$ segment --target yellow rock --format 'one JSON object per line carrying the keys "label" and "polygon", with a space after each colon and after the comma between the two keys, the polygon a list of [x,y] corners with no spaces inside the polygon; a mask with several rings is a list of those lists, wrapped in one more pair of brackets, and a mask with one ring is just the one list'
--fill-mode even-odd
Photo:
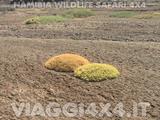
{"label": "yellow rock", "polygon": [[74,71],[75,76],[81,79],[88,81],[99,81],[107,79],[111,79],[116,78],[121,74],[119,72],[114,66],[107,64],[91,63],[89,64],[88,64],[81,66]]}
{"label": "yellow rock", "polygon": [[68,72],[72,72],[77,68],[80,66],[84,65],[89,63],[89,61],[83,57],[75,54],[62,54],[51,58],[47,61],[45,63],[45,67],[48,69],[57,71]]}

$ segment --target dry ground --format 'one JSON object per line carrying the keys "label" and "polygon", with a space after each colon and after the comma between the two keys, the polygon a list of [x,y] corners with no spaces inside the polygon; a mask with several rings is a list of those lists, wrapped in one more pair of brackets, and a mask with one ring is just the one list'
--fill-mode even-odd
{"label": "dry ground", "polygon": [[115,18],[110,18],[111,11],[97,11],[95,16],[84,19],[76,19],[64,22],[65,23],[57,23],[50,25],[29,25],[27,26],[23,23],[26,19],[36,15],[56,14],[56,11],[49,10],[48,14],[47,11],[43,10],[35,10],[34,14],[31,10],[27,11],[28,10],[18,10],[14,12],[13,12],[3,15],[0,16],[0,36],[7,37],[7,36],[31,38],[55,39],[64,39],[85,40],[98,40],[119,41],[131,41],[135,42],[140,41],[144,41],[159,42],[160,40],[160,20],[158,19],[139,19],[131,18],[127,19],[123,18],[119,19]]}
{"label": "dry ground", "polygon": [[[140,20],[138,19],[125,19],[109,18],[108,16],[109,12],[102,11],[97,12],[97,15],[89,18],[82,19],[78,19],[50,25],[35,25],[27,26],[23,23],[25,19],[33,15],[33,13],[29,11],[15,11],[14,14],[10,13],[0,16],[0,94],[0,119],[5,120],[54,120],[77,120],[127,120],[160,120],[160,61],[160,23],[159,19]],[[115,104],[119,102],[123,102],[125,106],[126,111],[130,113],[132,106],[132,101],[139,102],[149,102],[151,105],[147,112],[147,117],[133,117],[129,118],[125,117],[121,118],[115,116],[111,118],[104,117],[102,118],[96,118],[89,116],[69,118],[62,117],[58,118],[32,117],[34,118],[22,116],[19,118],[16,117],[12,109],[10,104],[14,102],[27,102],[34,103],[39,102],[44,105],[52,101],[60,103],[73,102],[79,103],[102,102]],[[91,82],[87,83],[82,80],[75,78],[72,73],[59,73],[45,69],[43,66],[44,61],[49,57],[55,55],[68,52],[72,53],[76,53],[86,57],[93,62],[99,62],[113,64],[120,70],[121,74],[119,78],[112,80],[108,80],[100,82]],[[41,14],[47,14],[44,10]],[[40,14],[39,12],[34,14]]]}

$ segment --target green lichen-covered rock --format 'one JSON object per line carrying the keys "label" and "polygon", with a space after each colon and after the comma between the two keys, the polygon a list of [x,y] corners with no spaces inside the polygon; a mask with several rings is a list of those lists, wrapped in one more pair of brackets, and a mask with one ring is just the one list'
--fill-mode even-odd
{"label": "green lichen-covered rock", "polygon": [[26,24],[39,24],[40,22],[39,23],[39,18],[37,17],[33,18],[31,18],[26,20],[25,23]]}
{"label": "green lichen-covered rock", "polygon": [[101,81],[106,79],[110,79],[117,78],[120,74],[118,70],[113,66],[108,64],[107,64],[91,63],[89,64],[88,64],[78,67],[74,72],[75,76],[81,79],[88,81]]}

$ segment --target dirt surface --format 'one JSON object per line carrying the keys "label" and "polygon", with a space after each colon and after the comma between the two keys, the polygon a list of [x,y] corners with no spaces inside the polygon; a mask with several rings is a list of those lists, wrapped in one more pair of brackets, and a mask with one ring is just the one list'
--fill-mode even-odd
{"label": "dirt surface", "polygon": [[[122,18],[119,19],[115,18],[110,18],[111,11],[97,11],[95,16],[84,19],[76,19],[67,21],[63,23],[58,23],[47,25],[25,25],[24,22],[26,19],[31,17],[35,15],[42,15],[48,13],[45,11],[41,11],[37,10],[36,9],[34,14],[29,11],[17,10],[19,11],[12,12],[1,16],[0,19],[0,36],[6,37],[10,36],[17,37],[34,38],[51,39],[64,39],[85,40],[97,40],[118,41],[131,41],[135,42],[140,41],[144,41],[159,42],[160,40],[160,21],[157,17],[157,19],[140,19],[128,18],[130,19]],[[49,14],[55,14],[56,11],[52,10],[54,11],[49,11],[48,15]],[[12,18],[13,19],[8,19],[8,18]]]}
{"label": "dirt surface", "polygon": [[[0,92],[1,100],[0,98],[1,110],[2,118],[7,120],[11,118],[16,119],[13,113],[10,109],[9,105],[13,102],[29,102],[33,103],[38,102],[45,104],[49,102],[54,101],[62,103],[71,102],[81,102],[85,103],[92,102],[109,102],[114,104],[122,101],[125,105],[128,110],[131,106],[133,101],[140,102],[142,101],[151,103],[151,107],[148,113],[147,119],[152,120],[159,118],[160,98],[160,92],[159,94],[160,86],[159,76],[160,68],[160,43],[136,43],[116,42],[94,41],[84,41],[62,40],[18,39],[7,39],[1,38],[0,45],[1,45],[0,50],[1,57],[0,62],[1,67],[0,70],[1,73],[0,78],[1,79],[0,84],[1,91]],[[71,74],[63,73],[59,73],[45,69],[42,65],[46,59],[50,56],[55,55],[66,52],[75,53],[85,56],[89,59],[94,62],[100,62],[113,64],[118,67],[121,73],[121,77],[117,79],[94,83],[87,83],[81,80],[77,79]],[[94,120],[95,118],[84,117],[83,119],[89,120],[90,119]],[[133,118],[133,120],[143,120],[143,118]],[[132,118],[124,118],[124,119],[129,120]],[[19,118],[25,120],[28,118]],[[42,120],[45,118],[36,118]]]}
{"label": "dirt surface", "polygon": [[[24,20],[35,15],[27,11],[15,11],[15,12],[4,14],[0,17],[0,119],[5,120],[84,120],[160,120],[160,60],[160,23],[159,19],[140,20],[138,19],[126,19],[108,18],[109,13],[105,11],[97,11],[97,15],[95,16],[83,19],[75,19],[64,23],[60,23],[49,25],[34,25],[28,26],[24,25]],[[52,117],[39,117],[41,116],[27,117],[24,115],[18,118],[12,110],[11,103],[20,103],[22,102],[34,104],[38,102],[45,106],[50,102],[56,102],[62,104],[69,102],[81,103],[81,102],[85,104],[93,102],[111,103],[113,106],[120,102],[124,104],[126,113],[132,112],[133,105],[133,101],[138,102],[149,102],[151,106],[147,110],[147,117],[138,116],[140,117],[129,117],[125,116],[121,118],[117,116],[110,117],[95,117],[86,115],[81,117],[68,118],[63,116],[54,118]],[[96,62],[112,64],[118,68],[121,74],[119,78],[111,80],[107,80],[100,82],[88,82],[75,78],[72,73],[61,73],[48,70],[43,67],[43,63],[51,56],[57,55],[63,53],[74,53],[79,54],[94,62]],[[38,15],[39,11],[34,14]],[[45,12],[40,14],[47,14]],[[9,17],[13,19],[8,19]]]}

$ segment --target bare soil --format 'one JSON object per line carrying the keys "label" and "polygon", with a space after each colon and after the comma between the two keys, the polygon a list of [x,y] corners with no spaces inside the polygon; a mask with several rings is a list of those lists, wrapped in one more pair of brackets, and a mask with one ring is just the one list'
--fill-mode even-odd
{"label": "bare soil", "polygon": [[[160,119],[160,59],[160,23],[159,19],[147,19],[147,20],[124,18],[125,19],[112,18],[108,17],[110,11],[97,11],[96,16],[82,19],[76,19],[62,23],[55,23],[51,25],[34,25],[28,26],[24,24],[24,20],[36,14],[47,14],[46,12],[42,13],[39,12],[33,13],[29,11],[17,11],[0,15],[0,119],[5,120],[78,120],[156,120]],[[112,118],[104,117],[100,118],[88,116],[68,118],[63,116],[56,118],[35,116],[37,117],[31,117],[21,116],[20,118],[16,117],[11,107],[11,103],[28,102],[33,104],[38,102],[44,105],[48,104],[50,102],[57,102],[63,104],[68,102],[83,103],[99,102],[116,104],[122,102],[125,106],[126,112],[131,112],[133,101],[138,102],[149,102],[151,105],[147,112],[147,117],[138,116],[140,117],[129,117],[125,116],[121,118],[114,116]],[[112,64],[118,68],[121,73],[120,77],[116,79],[99,82],[86,82],[74,77],[72,73],[61,73],[45,69],[43,63],[51,56],[57,55],[62,53],[74,53],[79,54],[87,58],[93,62],[96,62]],[[53,12],[49,14],[54,14]]]}
{"label": "bare soil", "polygon": [[0,36],[6,37],[10,36],[17,37],[33,38],[52,39],[64,39],[85,40],[97,40],[118,41],[131,41],[136,42],[140,41],[151,42],[159,42],[160,40],[160,21],[157,17],[157,19],[140,19],[128,18],[130,19],[122,18],[118,19],[109,17],[112,11],[97,11],[95,16],[84,19],[76,19],[67,21],[63,23],[56,23],[48,25],[25,25],[24,22],[26,19],[36,15],[56,14],[54,10],[52,11],[50,10],[48,14],[47,12],[49,11],[41,10],[35,10],[35,11],[34,15],[32,11],[21,10],[17,10],[17,11],[6,14],[1,16],[0,19]]}

